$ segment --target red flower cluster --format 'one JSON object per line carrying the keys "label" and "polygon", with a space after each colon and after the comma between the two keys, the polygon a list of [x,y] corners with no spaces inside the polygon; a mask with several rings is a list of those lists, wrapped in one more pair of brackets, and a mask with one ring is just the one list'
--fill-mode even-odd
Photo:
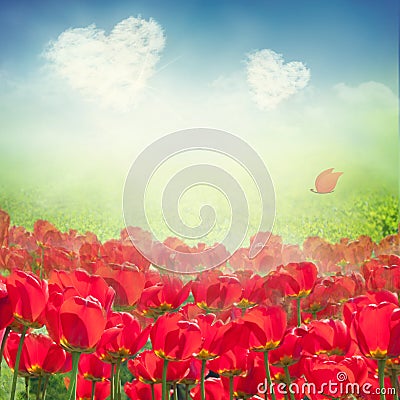
{"label": "red flower cluster", "polygon": [[[0,212],[0,263],[10,274],[0,282],[0,328],[3,336],[1,351],[14,374],[10,395],[14,400],[17,376],[38,379],[38,396],[44,397],[51,375],[72,372],[65,380],[68,399],[121,399],[123,389],[130,399],[153,400],[176,398],[185,399],[304,399],[349,398],[351,394],[360,399],[375,400],[383,390],[396,389],[387,396],[398,399],[400,366],[400,257],[396,255],[392,237],[376,245],[365,238],[352,242],[344,240],[335,246],[318,239],[309,239],[302,248],[283,245],[277,236],[254,260],[246,259],[246,252],[242,248],[230,258],[229,264],[235,268],[235,273],[225,264],[220,269],[203,272],[192,280],[162,274],[150,266],[129,242],[125,231],[120,239],[101,244],[93,234],[62,233],[47,222],[38,221],[32,234],[19,227],[10,227],[8,215]],[[121,384],[121,370],[126,364],[133,377],[129,383]],[[358,386],[357,394],[348,390]],[[269,272],[261,276],[257,271]]]}

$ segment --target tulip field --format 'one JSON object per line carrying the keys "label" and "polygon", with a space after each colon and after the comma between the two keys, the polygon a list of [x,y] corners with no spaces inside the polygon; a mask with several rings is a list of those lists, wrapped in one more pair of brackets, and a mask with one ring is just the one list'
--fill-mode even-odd
{"label": "tulip field", "polygon": [[[62,232],[48,221],[36,220],[32,231],[11,224],[9,214],[0,211],[0,261],[2,276],[0,284],[1,374],[1,399],[70,399],[210,400],[241,399],[302,400],[337,399],[398,400],[400,367],[400,234],[389,234],[379,240],[366,235],[353,239],[344,238],[331,242],[319,236],[309,236],[301,243],[287,244],[277,235],[272,235],[267,244],[254,259],[248,257],[248,247],[239,248],[222,266],[196,275],[175,274],[163,270],[163,257],[160,253],[158,268],[150,264],[133,246],[126,229],[122,230],[119,238],[100,241],[94,233]],[[176,238],[167,238],[168,244],[181,253],[198,251],[199,247],[190,247]]]}

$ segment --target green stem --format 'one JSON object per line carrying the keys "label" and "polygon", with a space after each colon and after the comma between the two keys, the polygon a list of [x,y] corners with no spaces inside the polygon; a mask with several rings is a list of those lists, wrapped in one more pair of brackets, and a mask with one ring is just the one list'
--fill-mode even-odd
{"label": "green stem", "polygon": [[40,268],[39,272],[40,272],[39,276],[42,281],[43,276],[44,260],[44,248],[42,245],[41,250],[41,259]]}
{"label": "green stem", "polygon": [[42,394],[42,400],[45,400],[46,396],[46,394],[47,390],[50,377],[50,375],[46,375],[46,376],[43,389]]}
{"label": "green stem", "polygon": [[267,399],[267,394],[269,391],[272,399],[272,400],[276,400],[275,392],[274,391],[272,386],[272,382],[269,365],[268,355],[268,351],[264,351],[264,363],[267,381],[268,387],[265,394],[265,398]]}
{"label": "green stem", "polygon": [[291,378],[288,367],[286,364],[283,368],[284,370],[287,387],[287,391],[290,395],[291,400],[295,400],[294,393],[293,394],[289,387],[289,386],[291,383]]}
{"label": "green stem", "polygon": [[26,398],[29,400],[29,389],[30,379],[29,377],[25,377],[25,388]]}
{"label": "green stem", "polygon": [[385,389],[384,382],[384,372],[386,361],[386,360],[382,359],[384,360],[378,360],[378,373],[380,389],[380,400],[385,400],[384,387]]}
{"label": "green stem", "polygon": [[95,396],[96,381],[93,380],[92,383],[91,396],[91,400],[94,400]]}
{"label": "green stem", "polygon": [[174,383],[173,388],[173,396],[174,400],[178,400],[178,396],[177,387],[176,383]]}
{"label": "green stem", "polygon": [[1,366],[3,358],[3,354],[5,347],[7,339],[11,330],[11,328],[9,325],[5,330],[1,344],[0,351],[0,377],[1,375]]}
{"label": "green stem", "polygon": [[391,385],[395,390],[394,396],[394,400],[399,400],[399,384],[397,375],[395,370],[393,369],[392,368],[391,377]]}
{"label": "green stem", "polygon": [[75,400],[76,399],[76,395],[77,377],[80,354],[79,352],[72,352],[72,368],[70,381],[67,396],[68,400],[74,399]]}
{"label": "green stem", "polygon": [[229,392],[230,400],[233,400],[234,390],[234,377],[235,376],[231,375],[229,377]]}
{"label": "green stem", "polygon": [[296,300],[297,308],[297,326],[299,327],[301,324],[301,298],[297,298]]}
{"label": "green stem", "polygon": [[162,400],[168,400],[167,397],[167,387],[166,380],[167,376],[168,360],[166,359],[164,359],[163,369],[162,378]]}
{"label": "green stem", "polygon": [[189,385],[187,384],[185,384],[185,400],[189,400]]}
{"label": "green stem", "polygon": [[15,399],[17,380],[18,375],[20,360],[21,356],[26,333],[29,327],[25,326],[24,327],[21,334],[21,335],[17,352],[14,369],[12,384],[10,395],[10,400],[14,400]]}
{"label": "green stem", "polygon": [[110,388],[110,400],[114,400],[114,363],[111,363],[111,368],[110,383],[111,387]]}
{"label": "green stem", "polygon": [[202,359],[201,370],[201,400],[205,400],[205,376],[206,360],[204,359]]}
{"label": "green stem", "polygon": [[312,312],[312,316],[313,320],[317,320],[317,313],[316,312]]}
{"label": "green stem", "polygon": [[155,393],[154,384],[150,384],[151,388],[151,392],[152,400],[155,400]]}
{"label": "green stem", "polygon": [[122,359],[117,359],[116,367],[115,380],[115,396],[114,396],[116,400],[120,400],[121,398],[121,393],[120,388],[121,390],[120,378],[121,360]]}
{"label": "green stem", "polygon": [[40,400],[41,391],[42,381],[42,376],[39,376],[38,383],[37,391],[36,396],[36,400]]}

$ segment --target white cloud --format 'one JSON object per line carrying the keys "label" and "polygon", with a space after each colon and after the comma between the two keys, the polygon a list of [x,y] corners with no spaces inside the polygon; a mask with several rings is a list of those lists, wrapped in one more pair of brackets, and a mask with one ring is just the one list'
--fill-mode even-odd
{"label": "white cloud", "polygon": [[141,18],[129,17],[115,25],[109,34],[93,25],[83,28],[67,29],[54,41],[50,43],[44,54],[53,70],[61,77],[68,81],[72,88],[78,91],[86,98],[97,102],[104,106],[125,110],[136,104],[139,93],[144,89],[149,79],[155,73],[155,68],[165,44],[165,36],[162,28],[154,19],[146,20]]}
{"label": "white cloud", "polygon": [[336,84],[333,89],[339,99],[344,102],[353,106],[374,107],[388,108],[397,107],[397,103],[398,99],[395,93],[388,87],[380,82],[369,81],[361,83],[357,86],[350,86],[343,83]]}
{"label": "white cloud", "polygon": [[249,54],[246,61],[247,71],[247,81],[255,101],[259,108],[270,110],[276,108],[279,103],[295,94],[302,89],[307,86],[310,79],[310,70],[301,62],[296,61],[285,63],[283,56],[269,49],[264,49]]}

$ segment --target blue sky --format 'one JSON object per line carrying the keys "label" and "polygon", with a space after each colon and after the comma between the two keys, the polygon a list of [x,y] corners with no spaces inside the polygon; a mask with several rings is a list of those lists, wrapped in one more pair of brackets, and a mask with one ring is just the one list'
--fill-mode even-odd
{"label": "blue sky", "polygon": [[179,76],[184,85],[192,85],[194,70],[201,84],[223,73],[228,73],[240,67],[244,53],[255,49],[270,48],[284,54],[287,59],[301,59],[313,68],[313,82],[322,86],[341,81],[354,84],[369,80],[380,81],[395,90],[396,86],[398,13],[396,1],[355,1],[341,0],[321,2],[317,1],[217,1],[204,0],[198,1],[70,1],[66,3],[55,1],[43,1],[34,3],[30,1],[2,2],[0,17],[1,36],[0,47],[1,55],[0,68],[22,76],[31,76],[44,62],[39,55],[48,41],[56,38],[64,30],[71,27],[82,27],[93,23],[107,31],[118,22],[128,16],[141,14],[143,18],[153,17],[165,30],[168,42],[160,64],[168,62],[178,57],[173,69],[167,69],[165,74]]}

